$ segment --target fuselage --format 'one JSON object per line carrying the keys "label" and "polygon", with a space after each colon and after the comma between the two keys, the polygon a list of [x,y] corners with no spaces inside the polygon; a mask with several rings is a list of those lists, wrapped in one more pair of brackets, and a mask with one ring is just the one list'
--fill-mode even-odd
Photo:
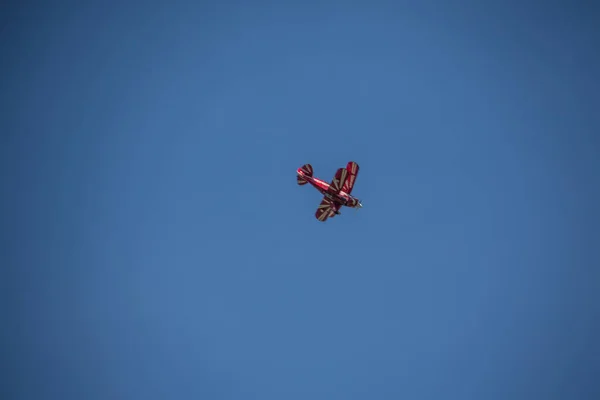
{"label": "fuselage", "polygon": [[342,191],[337,192],[331,188],[331,185],[321,179],[305,174],[299,169],[298,173],[302,178],[308,182],[314,187],[321,193],[325,196],[330,198],[339,203],[345,206],[352,207],[359,207],[361,203],[359,200],[349,194]]}

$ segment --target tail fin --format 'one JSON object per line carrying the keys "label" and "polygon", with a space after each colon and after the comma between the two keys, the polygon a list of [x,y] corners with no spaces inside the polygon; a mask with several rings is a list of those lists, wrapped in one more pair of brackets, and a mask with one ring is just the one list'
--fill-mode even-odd
{"label": "tail fin", "polygon": [[307,176],[312,177],[313,175],[313,169],[311,165],[310,164],[306,164],[299,168],[298,167],[297,174],[298,172],[297,181],[298,185],[303,185],[307,183],[307,181],[301,177],[303,176]]}

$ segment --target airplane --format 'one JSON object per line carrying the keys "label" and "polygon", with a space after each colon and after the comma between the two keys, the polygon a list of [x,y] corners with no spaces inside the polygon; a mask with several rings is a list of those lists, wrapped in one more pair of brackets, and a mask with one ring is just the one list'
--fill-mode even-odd
{"label": "airplane", "polygon": [[298,185],[304,185],[309,183],[324,195],[324,196],[314,216],[322,222],[341,214],[340,209],[343,206],[358,209],[362,208],[362,203],[356,198],[351,195],[359,169],[357,162],[350,161],[345,168],[339,168],[330,184],[320,179],[313,176],[313,169],[310,164],[306,164],[297,169],[297,181]]}

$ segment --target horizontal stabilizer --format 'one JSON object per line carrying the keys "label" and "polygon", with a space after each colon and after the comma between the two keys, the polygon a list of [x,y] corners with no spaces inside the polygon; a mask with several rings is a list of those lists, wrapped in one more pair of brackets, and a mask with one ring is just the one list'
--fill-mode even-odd
{"label": "horizontal stabilizer", "polygon": [[310,164],[306,164],[304,165],[298,169],[298,173],[302,172],[303,175],[312,177],[313,175],[313,169],[311,165]]}
{"label": "horizontal stabilizer", "polygon": [[302,177],[307,177],[305,176],[312,177],[313,175],[313,169],[311,165],[310,164],[306,164],[297,169],[297,181],[298,185],[304,185],[308,183],[308,181]]}

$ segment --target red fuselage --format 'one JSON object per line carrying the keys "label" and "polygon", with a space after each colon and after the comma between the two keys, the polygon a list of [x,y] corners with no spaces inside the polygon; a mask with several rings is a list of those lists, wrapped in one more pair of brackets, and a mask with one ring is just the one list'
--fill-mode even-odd
{"label": "red fuselage", "polygon": [[300,177],[310,183],[314,187],[321,193],[325,196],[330,198],[336,202],[344,206],[356,208],[361,206],[360,201],[356,198],[345,192],[340,190],[337,194],[336,191],[332,189],[330,184],[326,182],[321,179],[305,174],[300,168],[297,172]]}

